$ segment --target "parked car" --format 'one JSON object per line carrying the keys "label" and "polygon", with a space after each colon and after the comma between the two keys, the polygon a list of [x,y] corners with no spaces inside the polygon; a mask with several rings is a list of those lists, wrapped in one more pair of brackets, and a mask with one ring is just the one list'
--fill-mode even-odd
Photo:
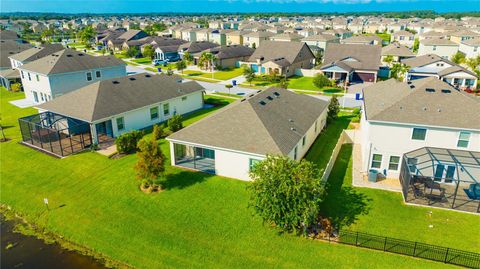
{"label": "parked car", "polygon": [[162,65],[166,66],[169,62],[169,60],[167,59],[163,60],[155,59],[152,62],[152,64],[155,66]]}

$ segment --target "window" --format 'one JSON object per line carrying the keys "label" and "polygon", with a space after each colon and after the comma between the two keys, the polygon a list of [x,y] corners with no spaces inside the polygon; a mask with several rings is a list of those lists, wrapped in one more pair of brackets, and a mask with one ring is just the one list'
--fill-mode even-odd
{"label": "window", "polygon": [[36,81],[39,81],[39,75],[37,73],[36,77]]}
{"label": "window", "polygon": [[211,159],[215,159],[215,151],[210,149],[203,148],[199,148],[195,147],[196,157]]}
{"label": "window", "polygon": [[400,157],[398,156],[390,156],[389,165],[389,170],[394,170],[394,171],[398,170],[400,159]]}
{"label": "window", "polygon": [[436,46],[433,46],[433,51],[436,51]]}
{"label": "window", "polygon": [[304,136],[302,140],[302,146],[305,146],[306,140],[306,136]]}
{"label": "window", "polygon": [[86,75],[86,77],[87,81],[91,81],[92,79],[92,73],[91,72],[87,72]]}
{"label": "window", "polygon": [[37,104],[39,101],[37,92],[33,91],[34,100]]}
{"label": "window", "polygon": [[427,129],[419,128],[414,128],[412,134],[412,140],[425,140],[426,136]]}
{"label": "window", "polygon": [[21,71],[21,75],[22,79],[26,78],[24,77],[24,73],[25,72]]}
{"label": "window", "polygon": [[371,167],[374,168],[381,168],[382,159],[382,155],[380,154],[373,154],[372,158],[372,162]]}
{"label": "window", "polygon": [[185,97],[181,97],[183,98],[180,100],[185,101],[187,100],[187,96],[183,96]]}
{"label": "window", "polygon": [[31,81],[31,77],[30,73],[27,73],[29,81]]}
{"label": "window", "polygon": [[163,109],[164,115],[168,115],[169,113],[169,104],[167,103],[163,105]]}
{"label": "window", "polygon": [[151,120],[158,119],[158,107],[152,107],[154,108],[150,108],[150,114]]}
{"label": "window", "polygon": [[101,71],[96,71],[95,74],[96,74],[96,78],[101,78]]}
{"label": "window", "polygon": [[294,160],[298,159],[297,158],[297,147],[295,147],[294,150]]}
{"label": "window", "polygon": [[43,93],[40,93],[41,99],[43,101],[45,101],[45,98]]}
{"label": "window", "polygon": [[116,119],[117,128],[119,131],[124,129],[125,128],[124,123],[124,118],[122,117]]}
{"label": "window", "polygon": [[249,159],[249,171],[251,171],[254,166],[255,165],[260,162],[260,160],[254,159]]}
{"label": "window", "polygon": [[460,132],[457,144],[457,147],[467,148],[469,144],[470,134],[469,132]]}

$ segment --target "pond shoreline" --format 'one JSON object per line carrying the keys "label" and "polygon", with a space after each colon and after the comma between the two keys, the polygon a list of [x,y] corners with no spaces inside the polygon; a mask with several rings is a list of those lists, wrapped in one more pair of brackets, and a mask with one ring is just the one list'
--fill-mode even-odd
{"label": "pond shoreline", "polygon": [[[29,222],[23,217],[8,206],[0,204],[0,218],[2,226],[2,269],[5,256],[8,256],[9,252],[14,252],[17,246],[17,242],[4,242],[5,237],[4,233],[15,240],[21,241],[27,244],[35,245],[37,250],[48,252],[49,253],[37,253],[35,258],[39,258],[44,261],[54,258],[57,260],[58,256],[65,259],[61,262],[68,263],[68,267],[61,266],[56,268],[88,269],[117,268],[122,268],[129,269],[134,267],[114,260],[103,254],[81,245],[66,240],[63,236],[49,232],[44,229]],[[15,267],[20,266],[19,268],[38,268],[38,264],[33,267],[25,267],[21,261],[20,264],[16,264]],[[21,256],[27,256],[31,253],[20,253]],[[46,268],[55,268],[48,264]]]}

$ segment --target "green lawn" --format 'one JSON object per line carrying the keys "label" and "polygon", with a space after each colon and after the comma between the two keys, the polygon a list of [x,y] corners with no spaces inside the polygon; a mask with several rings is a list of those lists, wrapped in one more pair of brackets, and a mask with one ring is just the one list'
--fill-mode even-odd
{"label": "green lawn", "polygon": [[140,64],[151,64],[152,60],[150,58],[146,57],[142,58],[133,59],[132,62],[134,62]]}
{"label": "green lawn", "polygon": [[232,79],[236,77],[241,76],[243,73],[243,68],[228,68],[223,70],[217,71],[214,74],[214,78],[216,79],[223,80],[227,80]]}
{"label": "green lawn", "polygon": [[313,77],[292,76],[294,77],[289,78],[289,83],[288,88],[293,89],[317,91],[321,91],[326,94],[341,93],[342,90],[338,88],[332,87],[327,87],[319,88],[313,84]]}
{"label": "green lawn", "polygon": [[[62,235],[66,239],[104,254],[112,259],[140,268],[262,268],[269,267],[302,268],[454,268],[437,263],[391,254],[306,239],[286,234],[281,234],[273,228],[262,224],[260,219],[252,216],[252,210],[247,207],[248,197],[246,190],[248,183],[167,166],[167,178],[163,181],[164,191],[158,194],[147,195],[139,191],[133,168],[137,157],[133,154],[117,159],[110,159],[93,152],[86,152],[61,159],[52,157],[19,144],[18,117],[34,113],[34,109],[20,109],[8,104],[9,100],[23,98],[21,93],[16,94],[0,90],[0,110],[6,135],[13,140],[0,144],[1,176],[1,203],[10,206],[30,221],[49,231]],[[395,220],[389,220],[379,231],[396,228],[387,225],[407,226],[415,223],[399,214]],[[440,240],[465,229],[452,225],[448,231],[430,238]],[[209,114],[213,109],[187,118],[189,124]],[[370,212],[382,220],[384,214],[393,215],[381,208]],[[471,216],[457,214],[453,224],[461,220],[478,220]],[[47,213],[42,201],[45,197],[49,198],[51,210]],[[167,141],[161,140],[162,151],[169,157]],[[454,238],[456,242],[461,240],[469,242],[473,237],[471,233],[468,237]],[[213,97],[206,97],[213,102],[229,102]],[[408,229],[401,229],[398,233],[411,234]],[[326,146],[318,146],[316,151],[322,151]],[[365,226],[363,218],[358,225]],[[378,226],[373,222],[371,229]],[[401,205],[394,203],[396,209]],[[322,135],[319,139],[327,139]]]}
{"label": "green lawn", "polygon": [[480,235],[478,231],[480,220],[480,216],[452,211],[405,205],[401,193],[391,192],[373,189],[352,187],[352,145],[344,145],[330,175],[328,183],[328,195],[322,206],[322,210],[325,214],[338,222],[344,223],[344,228],[380,235],[460,249],[476,252],[480,252]]}

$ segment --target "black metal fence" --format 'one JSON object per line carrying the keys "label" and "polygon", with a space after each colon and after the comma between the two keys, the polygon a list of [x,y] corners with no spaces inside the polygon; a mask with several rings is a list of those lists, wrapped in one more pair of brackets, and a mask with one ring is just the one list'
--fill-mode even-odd
{"label": "black metal fence", "polygon": [[387,252],[400,254],[446,263],[471,268],[480,269],[480,253],[469,252],[451,248],[438,246],[417,242],[387,237],[352,231],[340,231],[338,239],[338,243],[350,245]]}

